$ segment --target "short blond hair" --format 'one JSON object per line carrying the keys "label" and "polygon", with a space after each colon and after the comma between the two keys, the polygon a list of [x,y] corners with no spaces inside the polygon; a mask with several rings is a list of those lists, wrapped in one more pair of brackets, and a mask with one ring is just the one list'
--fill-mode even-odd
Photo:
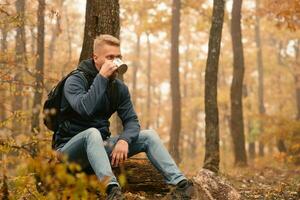
{"label": "short blond hair", "polygon": [[94,52],[100,47],[105,44],[111,45],[114,46],[120,46],[120,40],[117,38],[111,35],[107,34],[103,34],[98,36],[94,39],[93,50]]}

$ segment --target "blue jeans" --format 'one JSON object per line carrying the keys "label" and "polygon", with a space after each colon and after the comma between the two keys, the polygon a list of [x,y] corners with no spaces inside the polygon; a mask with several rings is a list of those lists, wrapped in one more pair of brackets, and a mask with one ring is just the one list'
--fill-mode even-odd
{"label": "blue jeans", "polygon": [[[118,136],[109,138],[103,142],[100,132],[95,128],[90,128],[79,133],[69,140],[62,148],[57,150],[67,155],[69,161],[79,163],[83,169],[86,168],[91,167],[98,178],[101,181],[108,177],[108,184],[115,184],[119,185],[115,176],[112,171],[109,155],[110,155],[118,139]],[[167,184],[175,185],[182,180],[186,179],[180,171],[155,131],[151,130],[144,130],[141,131],[137,140],[129,145],[128,157],[129,157],[141,152],[145,152],[149,160],[164,177]]]}

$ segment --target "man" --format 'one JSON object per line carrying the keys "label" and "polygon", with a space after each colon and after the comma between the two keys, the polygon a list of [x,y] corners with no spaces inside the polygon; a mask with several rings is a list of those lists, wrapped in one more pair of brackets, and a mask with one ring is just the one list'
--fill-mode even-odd
{"label": "man", "polygon": [[[168,184],[176,185],[176,188],[172,194],[180,199],[189,199],[193,190],[193,186],[180,171],[164,146],[156,132],[152,130],[148,130],[140,131],[140,126],[130,98],[128,87],[121,81],[116,78],[117,72],[117,66],[111,61],[116,58],[121,58],[120,47],[120,43],[118,39],[110,35],[100,35],[94,41],[93,54],[93,58],[81,62],[78,68],[93,78],[90,87],[84,74],[79,72],[72,75],[66,80],[64,87],[61,108],[62,113],[71,108],[71,114],[64,116],[55,137],[54,141],[55,149],[67,155],[69,160],[77,162],[84,168],[91,167],[100,181],[108,180],[106,189],[107,195],[107,199],[123,199],[119,183],[113,173],[111,166],[117,166],[122,163],[129,157],[144,151],[151,162],[163,175]],[[116,110],[120,118],[121,118],[124,130],[118,137],[110,137],[109,126],[109,119]],[[115,84],[114,91],[118,98],[114,109],[112,105],[112,85]]]}

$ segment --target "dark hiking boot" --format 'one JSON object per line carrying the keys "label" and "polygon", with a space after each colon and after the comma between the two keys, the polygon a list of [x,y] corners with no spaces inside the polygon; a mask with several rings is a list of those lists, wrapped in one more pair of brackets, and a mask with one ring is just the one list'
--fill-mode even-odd
{"label": "dark hiking boot", "polygon": [[194,189],[193,182],[189,180],[184,180],[182,181],[176,185],[176,187],[167,197],[167,199],[174,200],[188,200],[192,199],[192,195],[194,194]]}
{"label": "dark hiking boot", "polygon": [[121,191],[121,188],[117,186],[112,188],[111,189],[106,198],[106,200],[124,200],[124,197]]}

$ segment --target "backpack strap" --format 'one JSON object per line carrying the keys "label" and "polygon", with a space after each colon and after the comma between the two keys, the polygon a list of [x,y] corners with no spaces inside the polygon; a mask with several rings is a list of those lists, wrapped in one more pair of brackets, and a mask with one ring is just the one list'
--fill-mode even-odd
{"label": "backpack strap", "polygon": [[88,85],[88,89],[89,88],[91,84],[92,84],[95,77],[94,77],[86,72],[82,70],[77,69],[76,68],[77,72],[81,73],[84,77],[87,85]]}

